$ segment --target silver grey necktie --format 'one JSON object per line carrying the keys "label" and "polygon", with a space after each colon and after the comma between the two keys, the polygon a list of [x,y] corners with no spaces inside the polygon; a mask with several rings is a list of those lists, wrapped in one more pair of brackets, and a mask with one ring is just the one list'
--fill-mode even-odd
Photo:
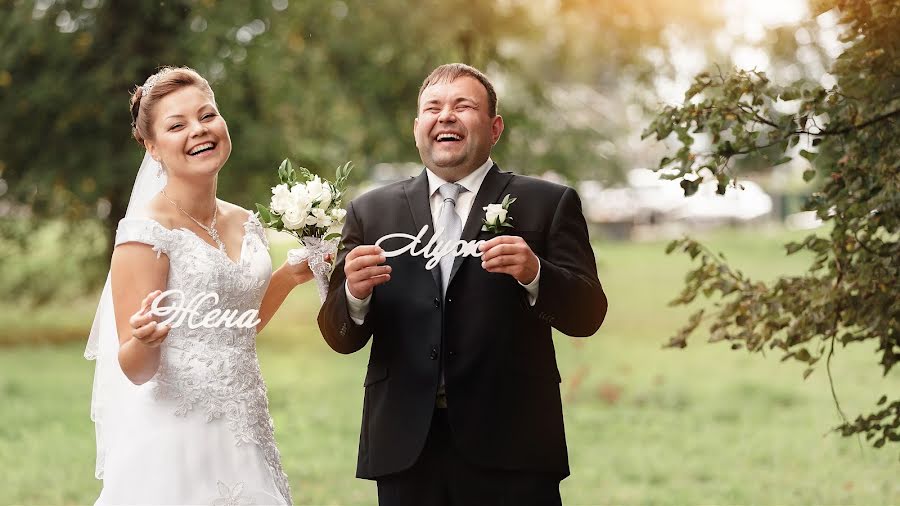
{"label": "silver grey necktie", "polygon": [[[440,238],[441,242],[457,241],[461,237],[462,227],[461,220],[455,210],[456,202],[460,193],[467,190],[462,186],[455,183],[445,183],[439,187],[438,191],[443,199],[443,203],[439,214],[435,233],[441,233]],[[447,287],[455,257],[451,253],[441,258],[439,264],[441,271],[442,287],[442,294],[446,293]]]}

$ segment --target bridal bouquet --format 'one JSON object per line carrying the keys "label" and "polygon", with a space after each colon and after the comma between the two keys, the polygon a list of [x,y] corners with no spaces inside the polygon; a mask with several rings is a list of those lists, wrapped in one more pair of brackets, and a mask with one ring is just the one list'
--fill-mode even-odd
{"label": "bridal bouquet", "polygon": [[329,279],[333,265],[324,259],[329,255],[335,258],[346,212],[341,201],[352,166],[350,162],[338,167],[334,182],[322,179],[305,168],[294,169],[290,161],[285,159],[278,168],[279,184],[272,188],[272,197],[268,207],[257,203],[260,219],[264,226],[293,235],[304,246],[288,251],[288,262],[294,265],[307,259],[316,280],[321,301],[325,301]]}

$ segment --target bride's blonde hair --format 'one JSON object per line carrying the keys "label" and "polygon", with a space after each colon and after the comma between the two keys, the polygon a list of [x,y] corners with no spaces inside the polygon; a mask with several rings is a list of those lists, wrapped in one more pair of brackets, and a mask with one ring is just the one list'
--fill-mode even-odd
{"label": "bride's blonde hair", "polygon": [[136,87],[132,93],[130,100],[132,135],[138,143],[144,146],[147,139],[153,140],[152,127],[152,110],[156,103],[165,96],[185,87],[194,86],[206,93],[215,105],[215,96],[207,80],[194,70],[188,67],[174,67],[166,66],[160,68],[156,73],[147,78],[144,84]]}

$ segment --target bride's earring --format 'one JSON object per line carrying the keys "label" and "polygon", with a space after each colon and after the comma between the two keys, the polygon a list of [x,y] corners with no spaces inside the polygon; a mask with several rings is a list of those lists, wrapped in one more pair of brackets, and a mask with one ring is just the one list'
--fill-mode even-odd
{"label": "bride's earring", "polygon": [[159,178],[164,174],[165,170],[161,161],[162,160],[156,160],[159,165],[159,167],[156,175],[158,179]]}

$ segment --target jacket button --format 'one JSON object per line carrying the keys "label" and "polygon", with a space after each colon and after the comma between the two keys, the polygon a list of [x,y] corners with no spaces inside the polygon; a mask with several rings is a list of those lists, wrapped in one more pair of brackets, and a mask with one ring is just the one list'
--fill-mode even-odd
{"label": "jacket button", "polygon": [[456,352],[454,351],[449,351],[449,357],[453,358],[454,357],[456,356]]}
{"label": "jacket button", "polygon": [[433,300],[433,304],[435,308],[439,308],[440,306],[440,299],[438,298],[434,298]]}
{"label": "jacket button", "polygon": [[429,356],[430,360],[437,360],[438,356],[438,351],[437,347],[433,347]]}

